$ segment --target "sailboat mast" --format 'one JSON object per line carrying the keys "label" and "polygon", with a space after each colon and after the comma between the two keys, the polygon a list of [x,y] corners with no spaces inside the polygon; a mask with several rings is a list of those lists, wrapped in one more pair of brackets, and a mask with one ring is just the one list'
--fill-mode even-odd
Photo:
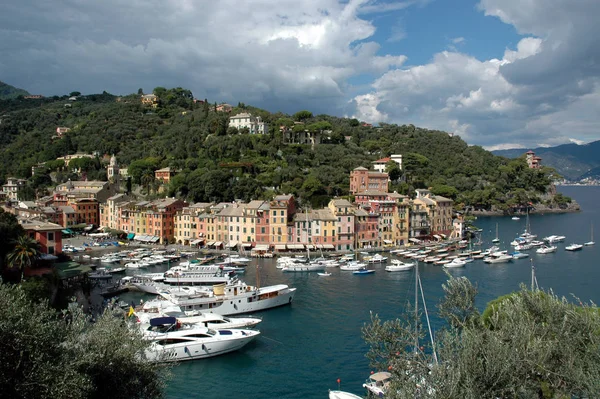
{"label": "sailboat mast", "polygon": [[419,284],[418,259],[415,263],[415,348],[414,350],[416,354],[418,351],[418,330],[419,330],[418,326],[419,322],[418,311],[418,288]]}

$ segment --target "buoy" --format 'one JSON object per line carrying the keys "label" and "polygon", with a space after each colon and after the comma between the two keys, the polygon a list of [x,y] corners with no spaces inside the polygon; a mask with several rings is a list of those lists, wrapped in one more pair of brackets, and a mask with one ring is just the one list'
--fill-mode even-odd
{"label": "buoy", "polygon": [[339,377],[337,380],[338,385],[339,384],[341,383],[341,379]]}
{"label": "buoy", "polygon": [[371,375],[374,374],[374,371],[371,371]]}

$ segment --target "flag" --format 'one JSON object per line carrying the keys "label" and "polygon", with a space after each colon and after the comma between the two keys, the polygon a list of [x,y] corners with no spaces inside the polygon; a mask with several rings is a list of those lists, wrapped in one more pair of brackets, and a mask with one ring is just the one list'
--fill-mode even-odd
{"label": "flag", "polygon": [[131,306],[130,306],[128,314],[128,317],[131,317],[134,313],[134,308]]}

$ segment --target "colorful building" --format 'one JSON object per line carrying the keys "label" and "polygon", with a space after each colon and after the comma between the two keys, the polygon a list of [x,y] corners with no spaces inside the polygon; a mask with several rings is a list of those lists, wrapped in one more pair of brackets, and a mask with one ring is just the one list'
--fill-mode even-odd
{"label": "colorful building", "polygon": [[370,190],[374,190],[384,192],[388,192],[388,185],[389,177],[387,173],[371,171],[363,167],[357,167],[350,173],[350,194],[358,194]]}
{"label": "colorful building", "polygon": [[57,224],[39,220],[25,219],[19,219],[19,222],[29,237],[39,242],[40,246],[40,251],[44,254],[54,255],[62,253],[62,233],[63,227]]}

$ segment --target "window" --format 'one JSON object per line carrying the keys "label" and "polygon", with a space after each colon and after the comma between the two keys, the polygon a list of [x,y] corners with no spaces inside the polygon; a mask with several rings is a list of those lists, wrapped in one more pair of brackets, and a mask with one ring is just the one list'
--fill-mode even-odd
{"label": "window", "polygon": [[50,232],[49,234],[48,232],[48,240],[50,241],[54,241],[54,233]]}
{"label": "window", "polygon": [[48,254],[54,254],[55,250],[54,251],[54,246],[48,246]]}

